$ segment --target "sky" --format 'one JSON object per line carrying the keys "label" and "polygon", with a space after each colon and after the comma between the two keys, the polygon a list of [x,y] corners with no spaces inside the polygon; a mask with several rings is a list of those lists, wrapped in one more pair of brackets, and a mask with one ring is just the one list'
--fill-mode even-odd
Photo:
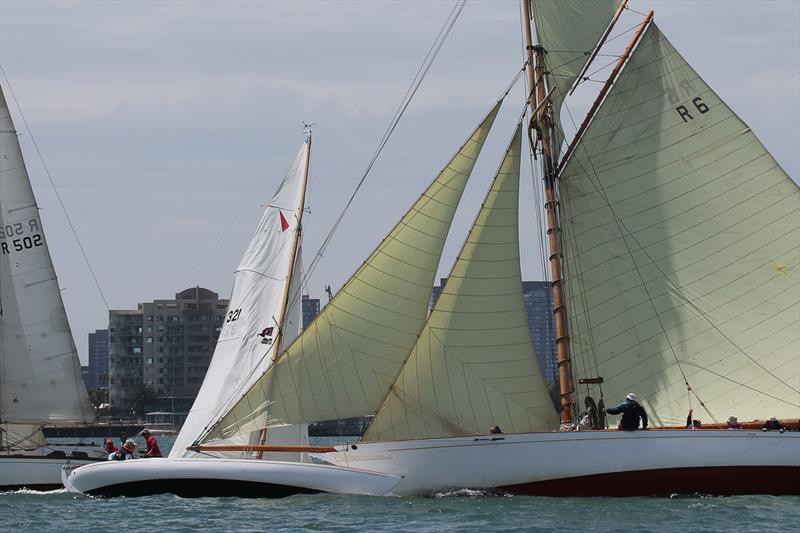
{"label": "sky", "polygon": [[[315,122],[304,256],[308,264],[356,185],[407,88],[455,1],[354,2],[204,1],[125,2],[0,0],[0,62],[20,106],[16,107],[2,78],[18,131],[78,349],[85,365],[88,332],[107,326],[108,311],[94,283],[32,142],[36,141],[111,309],[134,309],[139,302],[166,298],[197,284],[229,297],[235,268],[269,199],[302,141],[302,121]],[[523,65],[518,2],[470,0],[416,96],[365,183],[308,284],[311,296],[324,299],[324,286],[340,287],[449,159]],[[656,22],[684,57],[751,128],[796,182],[800,172],[800,3],[796,0],[630,0],[634,10],[654,9]],[[501,157],[524,101],[520,85],[510,94],[474,172],[455,221],[439,272],[446,275]],[[523,278],[542,279],[542,261],[534,211],[533,178],[523,177],[521,216]],[[574,116],[582,116],[591,97],[587,88],[568,103]],[[628,13],[619,26],[620,32],[636,23],[636,13]],[[31,128],[22,125],[20,108]]]}

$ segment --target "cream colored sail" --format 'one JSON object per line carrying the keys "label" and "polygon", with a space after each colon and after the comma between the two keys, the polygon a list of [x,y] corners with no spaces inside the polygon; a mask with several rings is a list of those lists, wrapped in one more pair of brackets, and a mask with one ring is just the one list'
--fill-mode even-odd
{"label": "cream colored sail", "polygon": [[523,299],[520,265],[518,219],[521,124],[516,131],[475,222],[430,316],[398,377],[364,437],[368,441],[385,441],[486,433],[494,424],[509,432],[549,431],[558,426],[558,418],[539,368],[531,341]]}
{"label": "cream colored sail", "polygon": [[[561,175],[561,201],[571,343],[575,378],[602,376],[606,404],[622,400],[627,392],[636,392],[657,424],[682,424],[690,406],[702,420],[724,420],[733,414],[743,421],[771,416],[797,418],[800,407],[800,193],[793,182],[747,126],[691,68],[654,24],[650,26]],[[600,391],[596,386],[589,391],[597,400]]]}
{"label": "cream colored sail", "polygon": [[[48,423],[61,425],[92,422],[95,416],[82,378],[79,360],[65,311],[38,210],[8,106],[0,88],[0,422],[15,424],[33,424]],[[8,433],[15,432],[10,424]]]}
{"label": "cream colored sail", "polygon": [[466,183],[500,106],[499,101],[463,146],[401,220],[304,332],[221,420],[204,440],[215,440],[249,432],[262,427],[334,419],[373,414],[397,375],[427,317],[428,304],[443,245]]}
{"label": "cream colored sail", "polygon": [[546,50],[546,56],[549,85],[555,89],[552,97],[557,139],[556,142],[557,152],[563,139],[560,117],[562,103],[583,68],[619,6],[622,0],[531,0],[531,6],[539,44]]}

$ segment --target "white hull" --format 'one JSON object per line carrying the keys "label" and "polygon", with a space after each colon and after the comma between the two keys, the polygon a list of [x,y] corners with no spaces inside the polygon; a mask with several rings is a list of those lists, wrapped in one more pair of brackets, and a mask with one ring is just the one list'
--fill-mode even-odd
{"label": "white hull", "polygon": [[707,430],[653,430],[633,432],[613,431],[517,434],[431,439],[382,443],[357,443],[317,457],[332,464],[381,472],[403,478],[392,491],[398,495],[425,495],[449,488],[498,488],[517,493],[557,496],[586,495],[666,495],[674,493],[733,494],[755,493],[800,494],[800,432],[779,432]]}
{"label": "white hull", "polygon": [[[65,446],[58,445],[34,450],[14,451],[0,451],[0,491],[16,490],[22,488],[26,488],[38,490],[50,490],[62,488],[61,473],[62,467],[67,463],[78,465],[90,464],[108,456],[103,447],[93,446]],[[84,452],[86,456],[80,453]]]}
{"label": "white hull", "polygon": [[190,458],[163,458],[98,463],[78,468],[65,467],[64,472],[64,484],[69,491],[102,496],[137,496],[161,493],[171,493],[186,497],[223,496],[258,497],[281,497],[299,493],[332,492],[369,495],[381,495],[389,493],[400,480],[395,476],[352,468],[306,463],[245,459]]}

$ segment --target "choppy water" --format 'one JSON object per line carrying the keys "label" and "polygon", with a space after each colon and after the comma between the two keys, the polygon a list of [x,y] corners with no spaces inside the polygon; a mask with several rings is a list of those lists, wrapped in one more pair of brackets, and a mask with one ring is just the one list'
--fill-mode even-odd
{"label": "choppy water", "polygon": [[440,494],[433,498],[385,498],[323,494],[294,496],[278,500],[257,500],[233,498],[184,499],[169,495],[134,498],[98,499],[67,493],[63,490],[46,493],[27,491],[0,494],[0,531],[198,531],[314,531],[346,532],[377,531],[411,532],[486,531],[576,532],[589,530],[601,532],[669,532],[800,531],[800,497],[753,496],[720,498],[550,498],[493,495],[476,491],[461,491]]}

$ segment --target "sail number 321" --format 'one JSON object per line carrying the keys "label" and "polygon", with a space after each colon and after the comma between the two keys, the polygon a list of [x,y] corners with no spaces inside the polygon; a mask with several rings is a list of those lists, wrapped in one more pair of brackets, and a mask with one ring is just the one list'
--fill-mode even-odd
{"label": "sail number 321", "polygon": [[227,316],[226,323],[231,322],[238,320],[239,317],[241,312],[241,309],[236,309],[232,311],[229,311]]}

